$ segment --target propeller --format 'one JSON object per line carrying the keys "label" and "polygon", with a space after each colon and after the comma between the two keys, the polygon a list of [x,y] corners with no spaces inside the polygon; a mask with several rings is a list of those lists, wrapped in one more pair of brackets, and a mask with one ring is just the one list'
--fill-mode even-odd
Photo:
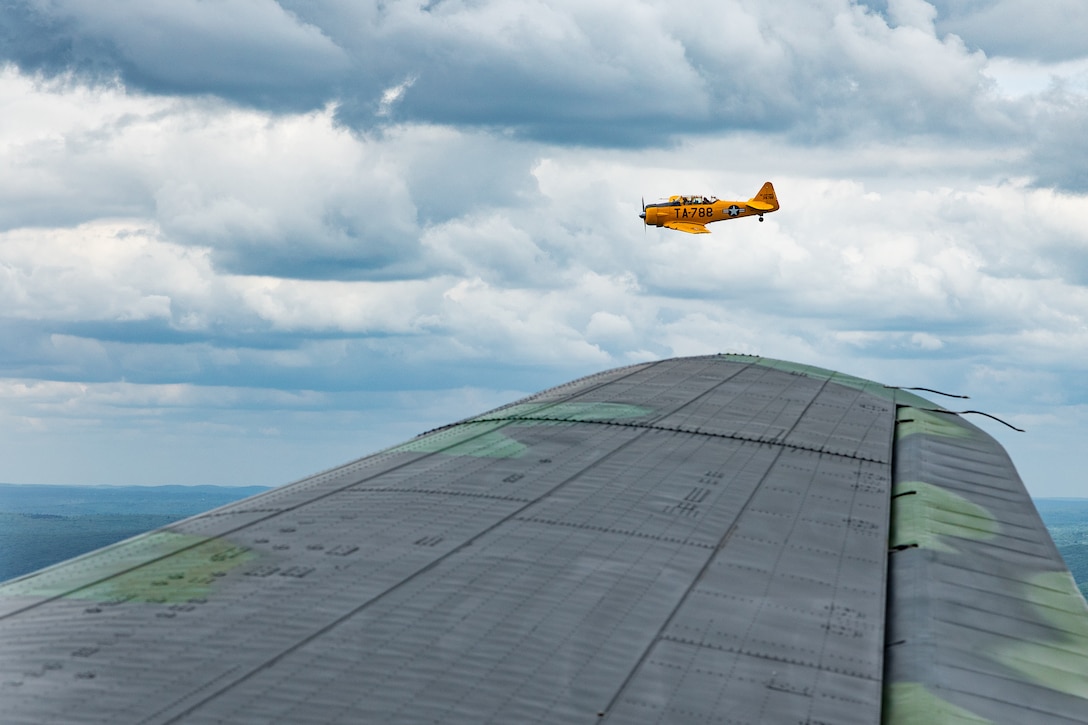
{"label": "propeller", "polygon": [[641,203],[642,210],[640,214],[640,218],[645,219],[646,215],[646,207],[644,199],[642,196]]}

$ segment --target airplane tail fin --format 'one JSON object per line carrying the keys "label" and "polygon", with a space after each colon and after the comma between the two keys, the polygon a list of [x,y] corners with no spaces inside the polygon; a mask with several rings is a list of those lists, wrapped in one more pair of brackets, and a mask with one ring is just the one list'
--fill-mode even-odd
{"label": "airplane tail fin", "polygon": [[749,200],[748,205],[751,208],[766,212],[774,211],[779,209],[779,203],[774,189],[772,183],[768,181],[764,184],[760,190],[754,197]]}

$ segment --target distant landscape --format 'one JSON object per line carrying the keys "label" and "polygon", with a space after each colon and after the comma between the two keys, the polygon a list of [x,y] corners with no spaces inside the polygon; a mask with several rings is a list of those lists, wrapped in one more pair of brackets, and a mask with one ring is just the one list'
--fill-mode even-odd
{"label": "distant landscape", "polygon": [[1088,499],[1035,499],[1035,504],[1049,532],[1076,581],[1083,595],[1088,599]]}
{"label": "distant landscape", "polygon": [[[130,537],[264,491],[265,487],[170,486],[154,487],[62,486],[0,484],[0,581],[10,579]],[[1083,594],[1088,598],[1088,499],[1035,499],[1036,507]]]}
{"label": "distant landscape", "polygon": [[155,487],[133,486],[67,486],[0,484],[0,581],[16,577],[136,535],[264,491],[268,487],[168,486]]}

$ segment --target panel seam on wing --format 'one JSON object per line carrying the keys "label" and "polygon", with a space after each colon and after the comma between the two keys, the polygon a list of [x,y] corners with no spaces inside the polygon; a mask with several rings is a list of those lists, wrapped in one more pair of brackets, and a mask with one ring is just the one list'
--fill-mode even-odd
{"label": "panel seam on wing", "polygon": [[789,443],[778,438],[747,436],[731,433],[721,433],[703,430],[672,426],[663,426],[651,424],[626,422],[611,420],[595,420],[560,418],[554,418],[541,416],[521,417],[514,416],[497,418],[473,418],[472,423],[492,422],[497,423],[559,423],[605,425],[697,435],[778,446],[792,450],[798,450],[881,464],[889,463],[888,458],[867,456],[856,453],[844,452],[823,447],[807,446],[796,443]]}

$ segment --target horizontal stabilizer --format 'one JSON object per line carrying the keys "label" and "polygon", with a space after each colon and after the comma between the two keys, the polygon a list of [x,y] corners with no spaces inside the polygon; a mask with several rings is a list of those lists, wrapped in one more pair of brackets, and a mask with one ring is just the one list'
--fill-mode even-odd
{"label": "horizontal stabilizer", "polygon": [[667,221],[662,225],[667,228],[694,234],[698,234],[709,233],[709,230],[702,224],[690,222]]}
{"label": "horizontal stabilizer", "polygon": [[746,206],[751,209],[758,211],[771,211],[776,208],[771,204],[759,201],[749,200],[751,201],[746,202]]}

